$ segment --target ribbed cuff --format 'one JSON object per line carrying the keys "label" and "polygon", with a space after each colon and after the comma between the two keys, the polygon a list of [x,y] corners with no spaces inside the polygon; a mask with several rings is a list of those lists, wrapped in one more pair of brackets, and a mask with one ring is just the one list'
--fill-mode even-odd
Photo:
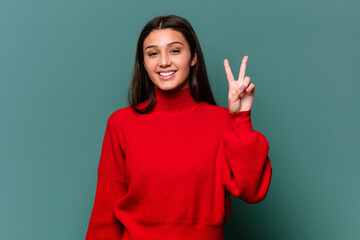
{"label": "ribbed cuff", "polygon": [[251,110],[247,111],[245,111],[229,113],[231,120],[232,129],[240,132],[244,134],[249,133],[250,133],[253,131],[251,119]]}

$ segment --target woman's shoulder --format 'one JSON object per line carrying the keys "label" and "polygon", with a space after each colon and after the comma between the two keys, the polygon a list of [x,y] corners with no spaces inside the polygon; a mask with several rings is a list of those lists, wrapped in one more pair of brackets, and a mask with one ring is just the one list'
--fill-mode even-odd
{"label": "woman's shoulder", "polygon": [[131,106],[126,106],[128,107],[125,107],[118,109],[114,111],[110,114],[110,117],[115,118],[121,117],[122,116],[131,114],[133,110]]}
{"label": "woman's shoulder", "polygon": [[213,119],[221,120],[225,121],[227,120],[229,116],[229,112],[228,108],[216,105],[213,105],[206,102],[202,102],[202,108],[203,114],[204,114]]}
{"label": "woman's shoulder", "polygon": [[228,112],[228,108],[216,105],[212,105],[212,104],[206,102],[202,102],[203,108],[207,111],[211,113],[225,115],[227,115],[229,111]]}
{"label": "woman's shoulder", "polygon": [[111,113],[108,118],[108,122],[115,124],[120,124],[130,120],[131,118],[135,116],[134,112],[135,112],[131,106],[127,106],[116,110]]}

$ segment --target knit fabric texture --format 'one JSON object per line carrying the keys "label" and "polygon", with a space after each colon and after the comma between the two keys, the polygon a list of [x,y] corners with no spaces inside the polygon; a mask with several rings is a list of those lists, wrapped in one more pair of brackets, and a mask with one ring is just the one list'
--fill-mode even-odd
{"label": "knit fabric texture", "polygon": [[[257,203],[264,199],[268,191],[272,173],[271,163],[268,156],[269,144],[264,135],[252,128],[251,111],[232,113],[226,108],[209,104],[205,102],[196,102],[191,95],[190,87],[174,92],[163,91],[154,87],[156,103],[151,112],[147,114],[138,114],[130,106],[118,110],[110,115],[105,132],[98,170],[98,179],[95,200],[85,240],[105,239],[138,240],[224,240],[224,225],[229,219],[231,210],[230,201],[230,194],[248,203]],[[140,109],[148,104],[148,100],[137,105]]]}

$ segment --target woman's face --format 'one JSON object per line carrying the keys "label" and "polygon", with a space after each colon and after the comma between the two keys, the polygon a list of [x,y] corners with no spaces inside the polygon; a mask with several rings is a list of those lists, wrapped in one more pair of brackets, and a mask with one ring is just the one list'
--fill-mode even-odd
{"label": "woman's face", "polygon": [[175,91],[183,89],[189,86],[189,82],[188,78],[190,70],[190,66],[194,66],[196,63],[196,53],[192,60],[191,57],[190,47],[184,36],[179,32],[169,28],[165,29],[154,30],[145,38],[143,46],[144,58],[144,66],[151,80],[159,89],[167,91],[170,90]]}

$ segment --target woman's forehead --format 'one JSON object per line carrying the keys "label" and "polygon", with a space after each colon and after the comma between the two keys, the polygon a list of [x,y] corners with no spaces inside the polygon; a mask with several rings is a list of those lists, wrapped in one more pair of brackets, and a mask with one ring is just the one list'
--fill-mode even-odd
{"label": "woman's forehead", "polygon": [[188,45],[186,40],[182,33],[178,31],[168,28],[166,29],[160,29],[154,30],[145,38],[143,46],[145,50],[147,48],[150,46],[158,47],[172,45],[170,44],[178,43],[184,45]]}

